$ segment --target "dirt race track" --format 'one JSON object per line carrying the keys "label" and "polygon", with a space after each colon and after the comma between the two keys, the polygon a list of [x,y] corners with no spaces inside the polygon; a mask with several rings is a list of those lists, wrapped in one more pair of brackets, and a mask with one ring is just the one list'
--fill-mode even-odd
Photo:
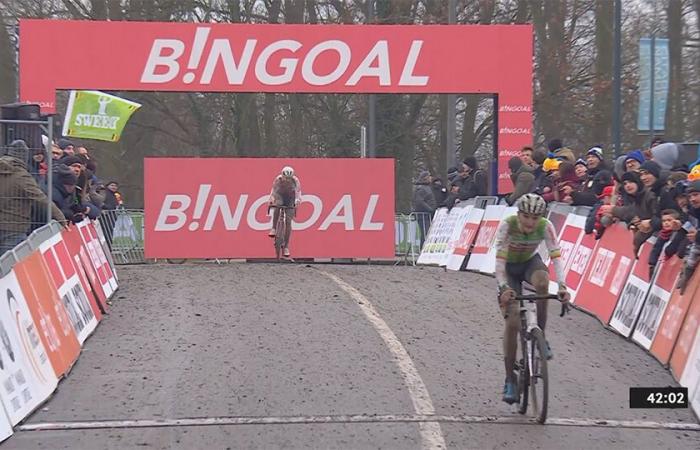
{"label": "dirt race track", "polygon": [[558,308],[551,308],[547,334],[555,355],[550,364],[550,424],[537,426],[500,400],[503,381],[501,340],[502,322],[494,298],[494,279],[476,274],[447,272],[442,269],[361,265],[241,264],[223,265],[193,264],[120,267],[120,287],[110,313],[86,343],[81,357],[52,399],[30,418],[1,449],[83,449],[110,448],[199,449],[342,448],[346,449],[493,448],[698,449],[700,444],[697,422],[690,410],[628,409],[628,389],[632,386],[676,386],[669,373],[641,348],[606,330],[593,318],[578,311],[559,319]]}

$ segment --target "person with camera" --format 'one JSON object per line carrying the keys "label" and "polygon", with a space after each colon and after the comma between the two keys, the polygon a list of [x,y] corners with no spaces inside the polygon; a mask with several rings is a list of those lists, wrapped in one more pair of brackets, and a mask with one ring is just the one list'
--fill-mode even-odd
{"label": "person with camera", "polygon": [[73,223],[78,223],[85,219],[89,211],[89,207],[84,206],[81,202],[76,189],[78,177],[72,169],[65,165],[61,164],[56,167],[53,179],[52,194],[52,199],[55,204],[61,211],[65,217]]}

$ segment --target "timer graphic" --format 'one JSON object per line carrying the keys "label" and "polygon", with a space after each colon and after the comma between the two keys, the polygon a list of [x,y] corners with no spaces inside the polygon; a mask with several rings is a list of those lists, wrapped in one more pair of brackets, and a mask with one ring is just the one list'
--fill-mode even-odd
{"label": "timer graphic", "polygon": [[688,408],[688,389],[684,387],[631,387],[629,394],[630,408]]}

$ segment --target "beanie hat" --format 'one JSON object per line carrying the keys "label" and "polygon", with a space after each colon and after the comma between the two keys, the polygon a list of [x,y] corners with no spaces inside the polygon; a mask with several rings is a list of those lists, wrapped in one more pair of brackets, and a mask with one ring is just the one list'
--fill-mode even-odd
{"label": "beanie hat", "polygon": [[429,171],[425,170],[423,170],[419,172],[418,179],[417,181],[420,183],[423,182],[428,182],[428,177],[429,179],[430,175]]}
{"label": "beanie hat", "polygon": [[651,159],[659,165],[663,170],[669,170],[676,165],[679,157],[679,151],[677,145],[674,143],[669,142],[667,143],[663,143],[656,146],[651,149],[652,157]]}
{"label": "beanie hat", "polygon": [[586,167],[587,169],[587,163],[584,159],[580,158],[575,162],[575,165],[582,165]]}
{"label": "beanie hat", "polygon": [[511,172],[514,173],[518,171],[522,166],[523,164],[522,160],[518,157],[513,156],[515,157],[511,157],[508,163],[508,166]]}
{"label": "beanie hat", "polygon": [[625,162],[629,160],[633,160],[637,161],[641,164],[644,164],[645,160],[643,155],[641,151],[639,150],[635,150],[630,152],[626,155]]}
{"label": "beanie hat", "polygon": [[645,161],[640,167],[640,171],[645,171],[651,174],[656,178],[659,179],[661,174],[661,168],[656,162],[652,161]]}
{"label": "beanie hat", "polygon": [[586,154],[587,156],[592,155],[596,157],[602,161],[604,159],[603,156],[603,149],[597,146],[594,146],[588,150]]}
{"label": "beanie hat", "polygon": [[628,181],[633,182],[638,185],[638,190],[641,191],[645,188],[644,187],[639,176],[636,172],[626,172],[621,177],[623,182]]}
{"label": "beanie hat", "polygon": [[543,166],[543,170],[546,172],[550,172],[558,169],[561,162],[561,161],[558,160],[553,158],[548,158],[544,161]]}
{"label": "beanie hat", "polygon": [[547,157],[547,153],[542,149],[538,149],[533,152],[532,158],[535,163],[539,165],[542,165]]}
{"label": "beanie hat", "polygon": [[561,139],[557,138],[553,139],[548,142],[548,149],[551,153],[563,147],[563,143]]}
{"label": "beanie hat", "polygon": [[67,139],[61,139],[58,141],[58,145],[61,150],[65,150],[68,146],[74,146],[73,142]]}
{"label": "beanie hat", "polygon": [[690,181],[695,181],[700,180],[700,163],[692,168],[687,178]]}
{"label": "beanie hat", "polygon": [[29,155],[29,150],[25,141],[20,139],[21,140],[15,140],[7,147],[6,154],[11,157],[15,158],[18,160],[26,167]]}
{"label": "beanie hat", "polygon": [[56,172],[55,176],[58,184],[67,185],[77,185],[78,178],[70,168],[71,167],[61,164],[56,167]]}
{"label": "beanie hat", "polygon": [[689,194],[689,193],[700,192],[700,180],[694,180],[689,183],[687,187],[685,192]]}
{"label": "beanie hat", "polygon": [[472,156],[467,156],[462,162],[473,170],[478,169],[478,164],[477,166],[476,158]]}
{"label": "beanie hat", "polygon": [[61,159],[59,163],[66,165],[66,166],[70,166],[77,163],[80,164],[86,164],[76,155],[72,155],[74,156],[67,156]]}

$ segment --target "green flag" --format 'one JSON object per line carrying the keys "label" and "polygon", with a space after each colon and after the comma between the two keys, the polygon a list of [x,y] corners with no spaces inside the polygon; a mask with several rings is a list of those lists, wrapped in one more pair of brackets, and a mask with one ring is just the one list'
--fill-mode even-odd
{"label": "green flag", "polygon": [[133,112],[140,108],[141,104],[97,91],[71,91],[63,128],[63,135],[67,136],[115,142],[119,140],[122,131]]}

